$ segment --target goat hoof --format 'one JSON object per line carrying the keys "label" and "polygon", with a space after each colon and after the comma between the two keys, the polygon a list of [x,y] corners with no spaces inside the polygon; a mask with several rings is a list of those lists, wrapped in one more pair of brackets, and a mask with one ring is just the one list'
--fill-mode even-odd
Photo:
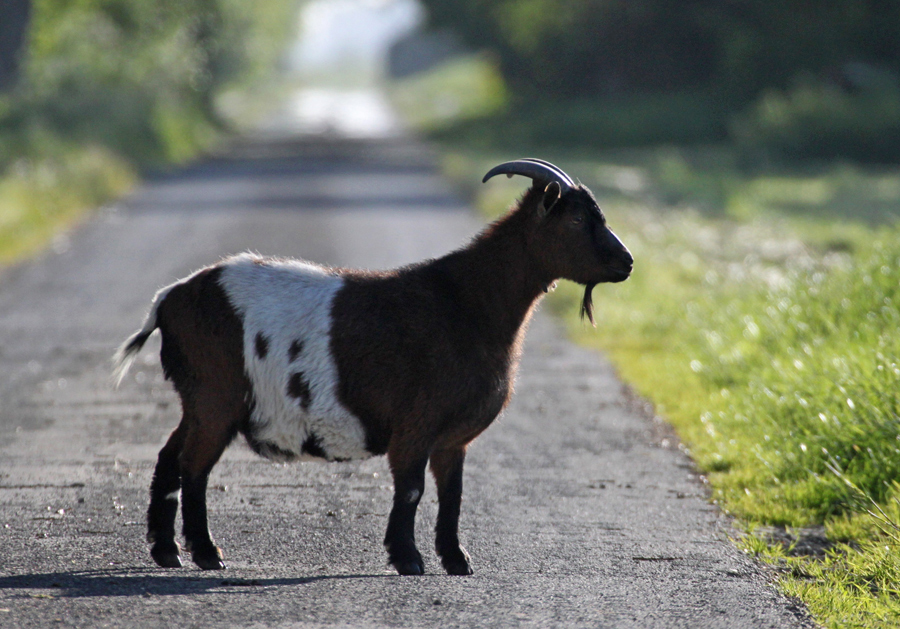
{"label": "goat hoof", "polygon": [[467,561],[450,561],[444,560],[442,563],[448,575],[468,576],[473,574],[473,570]]}
{"label": "goat hoof", "polygon": [[179,568],[183,566],[180,556],[179,548],[177,543],[173,543],[169,545],[164,545],[156,544],[151,549],[151,555],[157,565],[164,568]]}
{"label": "goat hoof", "polygon": [[210,551],[204,552],[193,551],[192,555],[192,559],[197,566],[204,570],[223,570],[227,568],[224,562],[221,550],[214,546]]}
{"label": "goat hoof", "polygon": [[388,551],[388,561],[397,571],[401,575],[424,575],[424,563],[421,555],[416,547],[412,544],[396,545],[392,547],[386,542],[385,546]]}
{"label": "goat hoof", "polygon": [[470,564],[470,558],[467,552],[463,548],[459,547],[453,552],[447,553],[441,556],[443,566],[448,575],[453,575],[466,576],[474,574]]}
{"label": "goat hoof", "polygon": [[411,561],[409,562],[399,562],[393,564],[399,575],[424,575],[424,564],[421,562]]}

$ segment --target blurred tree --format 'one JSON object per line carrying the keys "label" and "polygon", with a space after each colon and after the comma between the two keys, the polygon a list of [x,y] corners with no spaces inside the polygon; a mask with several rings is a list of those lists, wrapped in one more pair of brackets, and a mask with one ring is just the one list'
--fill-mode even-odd
{"label": "blurred tree", "polygon": [[839,73],[845,64],[861,62],[875,66],[900,69],[900,3],[896,0],[821,0],[814,2],[795,0],[775,3],[762,0],[733,0],[729,2],[707,2],[702,11],[704,22],[712,27],[716,33],[718,70],[715,77],[724,92],[744,102],[768,87],[784,88],[799,75],[817,75],[840,83]]}
{"label": "blurred tree", "polygon": [[631,1],[625,0],[598,0],[575,2],[564,0],[425,0],[433,24],[455,28],[471,45],[493,48],[499,55],[503,69],[515,90],[561,97],[577,95],[607,95],[637,91],[669,90],[698,84],[710,79],[714,70],[714,34],[702,20],[702,14],[687,9],[695,3],[670,0]]}
{"label": "blurred tree", "polygon": [[13,84],[18,75],[20,59],[25,43],[30,14],[30,0],[0,0],[0,90],[4,90]]}
{"label": "blurred tree", "polygon": [[212,136],[212,129],[219,124],[214,105],[215,96],[226,85],[263,67],[271,70],[292,26],[298,0],[272,0],[251,5],[239,0],[32,0],[32,13],[19,86],[4,119],[0,115],[0,132],[19,133],[24,145],[33,144],[29,138],[47,133],[79,142],[98,142],[139,160],[184,159]]}
{"label": "blurred tree", "polygon": [[779,3],[768,0],[580,0],[425,0],[433,26],[454,28],[471,46],[492,48],[499,55],[503,69],[514,90],[524,95],[595,96],[676,90],[711,85],[735,105],[743,104],[767,86],[784,86],[800,72],[825,73],[855,60],[900,69],[900,3],[896,0],[785,0]]}

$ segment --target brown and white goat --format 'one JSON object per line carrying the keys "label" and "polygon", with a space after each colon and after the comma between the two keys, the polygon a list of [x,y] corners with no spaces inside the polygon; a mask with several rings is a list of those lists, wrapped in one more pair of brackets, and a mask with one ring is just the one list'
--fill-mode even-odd
{"label": "brown and white goat", "polygon": [[182,401],[183,418],[159,454],[152,484],[147,526],[152,558],[162,567],[182,566],[174,531],[179,493],[182,499],[183,533],[194,562],[203,569],[225,569],[222,553],[209,536],[205,495],[209,473],[231,441],[241,432],[257,453],[280,461],[311,457],[337,461],[387,454],[394,482],[394,497],[384,542],[391,563],[400,574],[423,574],[425,565],[414,541],[414,519],[429,461],[439,496],[435,548],[448,574],[471,574],[470,558],[457,539],[466,446],[493,422],[510,398],[524,333],[535,304],[556,280],[563,277],[586,286],[582,309],[591,318],[591,290],[596,283],[624,281],[632,272],[632,256],[609,228],[590,191],[548,162],[528,158],[498,165],[485,176],[521,174],[534,181],[517,205],[464,248],[434,260],[387,272],[337,270],[299,261],[237,255],[202,270],[158,292],[143,328],[125,342],[115,358],[119,381],[153,330],[161,329],[161,363]]}

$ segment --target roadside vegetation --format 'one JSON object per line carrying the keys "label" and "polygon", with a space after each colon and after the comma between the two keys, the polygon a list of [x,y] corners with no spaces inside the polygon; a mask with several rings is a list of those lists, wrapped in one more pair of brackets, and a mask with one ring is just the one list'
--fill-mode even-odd
{"label": "roadside vegetation", "polygon": [[[711,499],[736,520],[735,543],[773,566],[780,590],[803,601],[818,622],[828,627],[900,627],[900,314],[900,99],[895,71],[869,64],[847,69],[860,89],[844,89],[823,72],[794,73],[786,66],[767,84],[761,57],[735,61],[731,76],[690,86],[627,90],[612,97],[561,82],[562,63],[548,63],[535,49],[546,47],[568,63],[585,51],[552,33],[566,30],[553,20],[513,20],[513,8],[557,6],[556,0],[506,1],[491,12],[495,29],[486,42],[503,80],[502,103],[486,98],[478,115],[478,89],[458,89],[465,74],[455,65],[453,86],[443,84],[438,70],[393,85],[403,109],[422,112],[441,93],[469,94],[464,117],[421,116],[413,122],[442,146],[444,170],[488,217],[498,216],[524,187],[520,180],[477,184],[485,171],[499,161],[529,155],[550,159],[594,190],[612,226],[636,256],[635,272],[627,282],[594,288],[596,330],[578,318],[581,289],[563,281],[546,304],[561,316],[575,340],[605,351],[628,384],[654,404],[656,412],[672,424],[710,486]],[[477,0],[456,0],[473,31],[486,8]],[[436,8],[437,24],[468,28],[448,8]],[[571,27],[593,10],[584,6],[557,13]],[[786,18],[782,10],[755,5],[771,26]],[[666,26],[618,16],[643,34]],[[775,31],[759,34],[780,54]],[[541,31],[516,40],[517,29]],[[808,46],[815,34],[801,29]]]}
{"label": "roadside vegetation", "polygon": [[230,103],[240,102],[239,91],[258,90],[271,72],[288,35],[298,3],[291,0],[272,0],[263,7],[229,0],[154,1],[134,0],[91,0],[75,3],[40,0],[30,3],[19,24],[2,24],[5,36],[21,36],[22,46],[16,53],[18,68],[14,78],[7,78],[0,92],[0,263],[8,262],[44,247],[53,234],[75,222],[86,211],[127,192],[142,171],[180,163],[211,147],[231,123],[221,115],[220,100],[230,95]]}

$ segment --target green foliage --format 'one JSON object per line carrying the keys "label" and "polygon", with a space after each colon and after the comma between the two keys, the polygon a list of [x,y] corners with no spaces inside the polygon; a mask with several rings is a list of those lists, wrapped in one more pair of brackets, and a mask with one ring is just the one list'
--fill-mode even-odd
{"label": "green foliage", "polygon": [[567,2],[563,0],[455,0],[447,2],[426,0],[433,24],[457,28],[474,46],[491,48],[500,55],[504,72],[519,93],[563,98],[645,90],[682,88],[708,78],[713,69],[711,36],[694,14],[669,3],[634,4],[621,0],[607,0],[600,2]]}
{"label": "green foliage", "polygon": [[[764,195],[779,179],[769,175],[746,179],[733,172],[718,218],[704,218],[688,208],[659,215],[634,207],[632,200],[608,203],[613,226],[625,222],[624,237],[638,261],[632,280],[612,289],[608,300],[598,300],[599,337],[619,363],[624,375],[664,408],[667,416],[683,431],[699,463],[708,470],[728,508],[746,518],[767,523],[803,525],[848,508],[846,487],[828,468],[836,462],[868,495],[883,501],[889,482],[900,475],[900,410],[894,393],[900,383],[900,345],[893,334],[900,322],[900,240],[894,227],[872,228],[778,213],[778,194]],[[806,178],[783,173],[779,180],[793,183],[785,188],[802,197]],[[845,182],[849,175],[838,171],[845,181],[823,180],[833,188],[865,189]],[[739,223],[729,216],[728,205],[740,205]],[[674,184],[663,180],[655,185],[662,190]],[[854,209],[853,201],[845,197],[846,208]],[[606,177],[608,166],[597,169]],[[657,172],[678,171],[669,166]]]}
{"label": "green foliage", "polygon": [[822,626],[837,629],[848,627],[897,627],[900,623],[900,554],[897,546],[888,539],[874,538],[857,545],[838,544],[830,550],[824,559],[786,555],[781,547],[770,545],[765,537],[750,534],[739,541],[745,551],[774,566],[780,574],[778,581],[785,594],[802,599],[814,617]]}
{"label": "green foliage", "polygon": [[223,128],[213,102],[223,89],[258,78],[264,69],[271,69],[287,34],[295,6],[294,0],[270,0],[264,5],[228,0],[34,0],[23,74],[14,89],[0,94],[0,263],[39,249],[59,229],[74,222],[85,210],[124,192],[135,181],[137,168],[184,161],[210,145]]}
{"label": "green foliage", "polygon": [[680,313],[693,338],[685,358],[710,395],[700,419],[714,444],[707,456],[728,463],[728,468],[749,465],[740,460],[752,455],[753,476],[727,489],[729,503],[744,516],[771,521],[767,510],[759,511],[745,499],[747,491],[765,491],[796,510],[795,520],[775,523],[800,524],[819,520],[848,507],[845,488],[830,472],[828,465],[834,463],[877,500],[884,500],[889,481],[900,476],[900,409],[894,396],[900,381],[900,346],[894,333],[900,320],[897,305],[900,301],[900,248],[879,239],[875,249],[844,265],[788,271],[773,288],[759,286],[731,295],[719,293],[719,287],[687,303]]}
{"label": "green foliage", "polygon": [[[748,0],[740,3],[607,0],[573,2],[566,0],[425,0],[433,26],[455,28],[475,49],[488,49],[498,56],[502,72],[510,87],[512,107],[508,114],[483,124],[467,124],[456,131],[470,139],[488,135],[492,144],[505,137],[536,143],[545,141],[603,148],[673,142],[699,143],[726,139],[731,126],[732,139],[754,156],[761,149],[794,158],[839,156],[864,161],[896,161],[900,156],[900,46],[900,3],[883,0],[831,0],[823,2]],[[880,73],[891,78],[883,89],[869,90],[866,74]],[[793,88],[798,77],[813,77]]]}
{"label": "green foliage", "polygon": [[[770,208],[765,218],[745,216],[738,224],[727,218],[703,218],[686,210],[656,214],[619,202],[610,207],[610,221],[633,251],[637,261],[634,279],[596,296],[598,331],[589,331],[571,321],[577,338],[606,348],[626,380],[647,396],[676,427],[710,481],[717,504],[746,521],[771,525],[800,526],[824,522],[831,538],[852,543],[837,546],[824,562],[806,558],[783,558],[782,589],[802,599],[825,626],[894,626],[900,617],[897,545],[882,529],[895,531],[900,520],[895,479],[900,477],[900,413],[896,392],[900,386],[900,345],[896,333],[900,320],[900,234],[895,227],[866,228],[838,223],[820,224],[812,234],[803,229],[806,222],[780,216]],[[564,311],[573,312],[578,301],[577,289],[555,295]],[[876,512],[889,524],[877,526],[867,511]]]}
{"label": "green foliage", "polygon": [[897,548],[878,543],[868,543],[859,548],[843,547],[844,553],[830,555],[824,562],[797,559],[787,563],[792,571],[780,581],[783,589],[789,596],[797,596],[806,602],[812,614],[826,627],[837,629],[848,627],[897,627],[900,623],[900,590],[897,586],[900,581],[900,555]]}
{"label": "green foliage", "polygon": [[[0,135],[17,137],[12,141],[21,152],[36,143],[33,136],[48,133],[79,143],[98,143],[141,163],[183,160],[210,143],[219,124],[212,101],[222,87],[273,61],[274,47],[262,44],[263,32],[274,41],[283,42],[292,3],[274,0],[266,10],[254,10],[234,0],[82,0],[73,3],[56,0],[35,1],[24,75],[15,91],[7,97],[6,111],[0,111]],[[273,22],[273,12],[283,21]]]}
{"label": "green foliage", "polygon": [[740,146],[750,149],[774,151],[795,158],[822,158],[847,157],[864,162],[890,162],[900,160],[900,83],[890,76],[883,84],[855,91],[841,90],[832,85],[811,81],[802,81],[787,91],[771,90],[765,92],[749,111],[736,118],[732,126],[733,135]]}
{"label": "green foliage", "polygon": [[21,158],[13,162],[0,181],[0,264],[6,264],[38,250],[63,229],[69,226],[81,216],[85,208],[98,206],[111,198],[124,193],[133,185],[135,178],[133,170],[108,151],[100,148],[80,148],[55,146],[51,156],[38,159]]}
{"label": "green foliage", "polygon": [[625,0],[600,0],[576,3],[565,0],[425,0],[434,25],[456,28],[473,46],[490,48],[500,53],[504,70],[517,90],[547,96],[600,96],[687,88],[699,85],[718,85],[724,98],[735,106],[768,86],[784,87],[797,73],[826,71],[849,61],[864,61],[898,68],[900,57],[895,43],[900,27],[900,4],[883,0],[831,0],[825,3],[748,1],[739,3],[701,2],[676,3],[660,0],[636,3]]}
{"label": "green foliage", "polygon": [[435,137],[452,142],[494,147],[534,147],[544,152],[552,147],[597,147],[638,146],[666,142],[676,143],[721,140],[727,135],[727,113],[712,96],[703,92],[673,92],[635,95],[616,99],[599,99],[539,100],[516,99],[508,109],[495,115],[456,123],[441,130]]}

